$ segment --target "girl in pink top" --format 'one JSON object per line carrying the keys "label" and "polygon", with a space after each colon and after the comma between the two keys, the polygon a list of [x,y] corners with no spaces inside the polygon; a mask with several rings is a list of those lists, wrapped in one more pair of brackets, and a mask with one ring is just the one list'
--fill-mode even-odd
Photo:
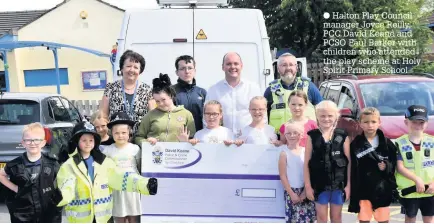
{"label": "girl in pink top", "polygon": [[[304,114],[305,109],[308,103],[308,98],[305,92],[301,90],[294,90],[290,95],[288,99],[288,103],[290,110],[292,114],[292,118],[287,122],[295,123],[304,126],[304,132],[300,140],[300,146],[305,147],[306,142],[307,138],[307,132],[314,129],[318,128],[316,122],[307,118]],[[284,136],[285,130],[285,122],[280,128],[280,132],[281,136]],[[286,138],[282,137],[281,142],[282,144],[286,144]]]}

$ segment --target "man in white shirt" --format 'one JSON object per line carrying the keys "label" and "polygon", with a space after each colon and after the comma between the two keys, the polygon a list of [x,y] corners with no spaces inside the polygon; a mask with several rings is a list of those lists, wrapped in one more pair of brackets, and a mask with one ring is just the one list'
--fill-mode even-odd
{"label": "man in white shirt", "polygon": [[235,52],[228,52],[223,58],[222,69],[225,73],[225,78],[209,88],[205,101],[216,100],[220,102],[223,108],[223,126],[232,130],[236,138],[240,136],[241,132],[241,129],[250,124],[252,120],[249,111],[249,104],[251,99],[256,96],[261,96],[262,94],[258,85],[247,80],[241,79],[241,73],[243,65],[240,55]]}

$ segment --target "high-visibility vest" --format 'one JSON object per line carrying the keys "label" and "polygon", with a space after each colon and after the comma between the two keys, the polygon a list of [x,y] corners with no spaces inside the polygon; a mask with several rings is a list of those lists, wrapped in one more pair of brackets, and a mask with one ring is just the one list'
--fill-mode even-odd
{"label": "high-visibility vest", "polygon": [[[295,88],[292,90],[288,90],[284,89],[281,83],[280,79],[274,81],[270,83],[270,89],[272,93],[273,99],[273,104],[271,105],[270,118],[269,124],[275,128],[276,133],[279,133],[280,126],[292,118],[292,115],[289,108],[288,104],[288,100],[291,93],[296,90],[301,89],[308,95],[308,90],[310,82],[307,80],[297,77],[295,81]],[[309,100],[308,104],[304,112],[305,116],[312,120],[316,120],[315,111],[314,107]]]}
{"label": "high-visibility vest", "polygon": [[[408,135],[404,135],[397,139],[396,142],[403,161],[404,167],[414,174],[419,177],[423,180],[425,184],[430,184],[434,179],[434,136],[424,134],[421,143],[420,147],[420,151],[416,151],[413,145],[410,141]],[[415,185],[414,181],[411,180],[405,177],[396,171],[395,175],[398,188],[399,192],[400,191],[405,188],[410,187]],[[408,195],[402,197],[407,198],[415,198],[430,197],[434,195],[434,194],[416,193],[412,193]]]}
{"label": "high-visibility vest", "polygon": [[112,190],[126,191],[133,192],[138,192],[145,195],[150,195],[147,187],[148,179],[137,174],[120,172],[116,169],[116,165],[112,159],[106,157],[101,164],[94,162],[94,181],[92,182],[88,174],[84,161],[77,162],[77,155],[71,157],[61,166],[57,176],[57,183],[63,198],[58,206],[65,206],[65,212],[69,223],[92,223],[95,216],[96,223],[106,223],[111,218],[113,205]]}

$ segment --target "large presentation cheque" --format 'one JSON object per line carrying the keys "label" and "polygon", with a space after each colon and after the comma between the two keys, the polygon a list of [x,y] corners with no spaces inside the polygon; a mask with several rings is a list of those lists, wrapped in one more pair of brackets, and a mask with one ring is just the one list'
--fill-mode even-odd
{"label": "large presentation cheque", "polygon": [[157,143],[154,147],[147,143],[142,144],[142,174],[146,177],[157,177],[159,182],[158,194],[156,196],[142,197],[142,222],[284,222],[284,201],[283,190],[278,173],[278,165],[279,149],[271,145],[255,145],[245,144],[239,147],[233,145],[229,147],[222,144],[204,144],[200,143],[194,146],[188,143]]}

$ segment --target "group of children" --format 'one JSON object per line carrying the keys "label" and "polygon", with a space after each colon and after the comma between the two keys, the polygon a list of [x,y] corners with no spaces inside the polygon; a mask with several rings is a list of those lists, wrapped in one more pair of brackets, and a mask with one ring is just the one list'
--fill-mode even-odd
{"label": "group of children", "polygon": [[405,114],[405,123],[409,132],[397,139],[395,143],[388,139],[379,128],[381,123],[380,112],[375,108],[365,108],[361,113],[359,120],[363,133],[355,137],[351,142],[345,131],[336,127],[339,116],[339,110],[334,102],[326,100],[316,105],[317,127],[314,121],[309,120],[302,115],[306,104],[306,96],[297,91],[292,93],[288,101],[294,117],[281,128],[281,142],[286,142],[282,148],[279,160],[279,173],[285,192],[286,214],[286,221],[290,223],[317,222],[327,222],[329,214],[332,222],[342,222],[342,208],[344,203],[349,200],[348,212],[357,213],[359,222],[369,222],[373,219],[380,223],[389,222],[390,216],[389,205],[398,197],[402,206],[402,212],[405,216],[405,222],[415,222],[419,208],[425,223],[433,223],[434,210],[434,137],[424,133],[428,123],[428,111],[426,107],[418,105],[409,106]]}
{"label": "group of children", "polygon": [[[278,165],[279,173],[284,190],[286,222],[327,222],[329,209],[331,222],[342,222],[342,205],[349,200],[349,212],[358,213],[359,222],[370,222],[373,216],[377,222],[388,222],[390,217],[389,206],[393,200],[395,190],[399,191],[407,222],[414,222],[420,208],[424,222],[432,222],[434,213],[434,151],[434,137],[424,134],[428,121],[428,110],[422,106],[410,106],[404,116],[409,133],[397,139],[395,143],[388,139],[379,128],[381,123],[379,110],[365,107],[360,116],[360,125],[364,132],[351,141],[344,130],[336,127],[340,112],[334,102],[325,100],[316,105],[317,121],[310,120],[303,114],[309,99],[303,91],[297,90],[289,94],[288,105],[293,117],[280,128],[280,141],[273,128],[263,122],[267,112],[267,102],[263,96],[253,97],[249,107],[252,123],[241,130],[241,137],[235,138],[231,130],[222,126],[222,105],[217,101],[208,101],[204,107],[204,118],[206,126],[191,137],[186,127],[180,129],[177,138],[180,142],[199,143],[222,143],[226,145],[259,144],[273,144],[281,149]],[[9,200],[8,206],[12,222],[61,222],[61,210],[63,205],[69,222],[111,222],[113,217],[115,222],[137,222],[141,212],[139,194],[152,195],[157,193],[157,180],[140,177],[140,147],[131,143],[133,123],[125,112],[116,113],[110,118],[98,111],[91,117],[91,123],[81,122],[74,127],[66,162],[59,166],[55,157],[41,152],[45,144],[43,127],[37,122],[24,127],[22,144],[27,149],[24,154],[8,163],[0,173],[0,182],[16,193],[13,200]]]}
{"label": "group of children", "polygon": [[[129,142],[134,124],[126,113],[120,112],[112,115],[109,123],[107,117],[99,113],[92,116],[92,124],[86,121],[78,123],[73,129],[68,154],[68,159],[60,165],[56,157],[41,151],[46,144],[44,127],[39,123],[32,123],[25,126],[23,132],[22,143],[26,150],[22,155],[8,163],[5,168],[0,171],[0,182],[16,194],[10,195],[7,201],[11,222],[50,222],[61,223],[61,212],[64,207],[68,222],[102,223],[113,222],[113,216],[115,222],[138,222],[141,213],[139,197],[139,193],[145,195],[153,195],[157,193],[158,183],[155,178],[145,178],[141,176],[139,170],[140,150],[138,146]],[[111,136],[108,135],[108,129],[111,129]]]}

